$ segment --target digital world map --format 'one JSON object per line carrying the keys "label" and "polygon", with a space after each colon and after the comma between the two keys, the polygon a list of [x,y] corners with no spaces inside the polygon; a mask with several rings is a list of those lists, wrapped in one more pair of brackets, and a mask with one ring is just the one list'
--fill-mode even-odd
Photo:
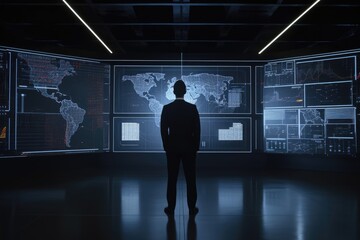
{"label": "digital world map", "polygon": [[[224,72],[222,75],[208,69],[203,69],[203,71],[180,75],[170,71],[155,72],[155,71],[131,74],[117,74],[116,83],[116,93],[118,101],[115,102],[115,106],[116,112],[127,113],[153,113],[155,117],[155,123],[159,128],[160,122],[160,117],[163,106],[176,99],[173,91],[173,87],[176,81],[181,78],[185,83],[187,87],[187,92],[184,97],[185,101],[197,105],[199,113],[229,113],[227,114],[245,112],[248,107],[248,93],[249,89],[248,78],[246,69],[242,69],[240,76],[232,71]],[[126,101],[128,106],[121,104]]]}
{"label": "digital world map", "polygon": [[[229,76],[212,75],[212,74],[203,73],[189,76],[181,76],[187,87],[187,92],[184,97],[185,101],[195,104],[202,94],[208,102],[212,101],[219,106],[224,106],[227,104],[227,100],[224,94],[227,90],[227,86],[233,81],[233,77]],[[138,74],[134,76],[123,76],[122,81],[131,81],[134,87],[135,92],[141,97],[146,98],[149,102],[149,108],[155,115],[155,121],[157,126],[160,127],[160,116],[163,106],[163,104],[153,95],[149,93],[152,88],[157,86],[157,82],[161,81],[165,81],[165,74],[159,73],[147,73],[143,74]],[[168,85],[166,93],[166,98],[169,100],[174,100],[175,96],[173,92],[173,87],[177,79],[173,78],[167,82]]]}
{"label": "digital world map", "polygon": [[[65,139],[65,143],[67,147],[71,147],[70,143],[72,137],[79,127],[79,125],[83,122],[86,110],[80,107],[70,99],[66,99],[66,94],[61,93],[59,90],[59,86],[65,77],[75,75],[76,71],[69,61],[61,60],[58,61],[58,66],[55,65],[52,58],[41,57],[34,58],[34,56],[20,53],[18,57],[26,61],[30,69],[29,80],[33,87],[45,97],[50,99],[60,104],[60,108],[59,111],[66,122]],[[39,68],[39,58],[42,60],[42,66]],[[50,92],[49,94],[48,89],[56,90]]]}
{"label": "digital world map", "polygon": [[[93,147],[94,143],[90,134],[101,128],[103,123],[99,114],[103,112],[103,104],[97,104],[103,101],[104,70],[104,66],[95,63],[85,62],[31,54],[20,53],[17,55],[19,66],[18,94],[20,127],[19,140],[20,148],[22,143],[22,139],[32,134],[32,129],[52,129],[47,131],[41,130],[42,134],[37,141],[52,145],[57,145],[57,148],[78,148]],[[29,150],[45,148],[48,146],[24,146],[24,148]],[[29,121],[30,117],[29,129],[23,128],[23,121]],[[48,126],[52,124],[54,129]],[[56,117],[60,115],[61,119]]]}

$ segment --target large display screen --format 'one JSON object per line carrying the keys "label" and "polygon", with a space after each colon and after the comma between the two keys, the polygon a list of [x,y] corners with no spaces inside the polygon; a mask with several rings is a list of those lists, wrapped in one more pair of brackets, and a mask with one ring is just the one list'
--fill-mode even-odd
{"label": "large display screen", "polygon": [[353,102],[353,82],[355,78],[355,70],[356,56],[325,59],[288,61],[272,63],[265,65],[265,84],[263,93],[264,109],[264,148],[266,152],[283,153],[332,154],[338,154],[355,155],[357,151],[356,140],[356,111]]}
{"label": "large display screen", "polygon": [[266,152],[293,153],[326,154],[342,153],[340,154],[356,154],[355,123],[356,121],[355,108],[350,107],[348,108],[316,108],[294,109],[276,109],[264,111],[264,126],[265,146]]}
{"label": "large display screen", "polygon": [[109,147],[108,137],[109,90],[110,66],[91,61],[43,55],[24,53],[18,53],[16,57],[17,88],[16,111],[17,118],[16,150],[26,152],[59,151],[90,150],[102,150]]}
{"label": "large display screen", "polygon": [[[200,117],[201,128],[200,151],[209,152],[251,152],[251,118],[211,117]],[[154,117],[115,117],[113,125],[114,140],[113,143],[115,152],[158,152],[163,151],[160,129],[154,119]]]}
{"label": "large display screen", "polygon": [[251,110],[251,67],[247,66],[180,66],[158,65],[152,66],[137,65],[133,66],[114,66],[114,112],[116,116],[113,123],[113,148],[115,152],[130,151],[150,152],[163,151],[162,141],[160,135],[160,119],[163,106],[175,100],[175,96],[173,92],[173,85],[178,79],[182,79],[187,87],[187,92],[184,97],[185,101],[195,104],[200,114],[201,124],[201,138],[200,151],[209,152],[251,152],[251,141],[250,118],[239,117],[240,114],[249,114]]}
{"label": "large display screen", "polygon": [[187,86],[187,92],[185,96],[186,101],[197,105],[198,110],[200,114],[235,114],[250,113],[251,109],[251,87],[251,68],[247,66],[182,66],[115,66],[115,70],[114,112],[119,114],[140,113],[151,113],[157,115],[161,112],[162,106],[174,100],[173,87],[174,83],[179,79],[183,80]]}
{"label": "large display screen", "polygon": [[268,107],[302,107],[304,104],[304,87],[301,85],[294,85],[290,86],[280,86],[268,87],[264,88],[263,93],[263,106],[267,108]]}

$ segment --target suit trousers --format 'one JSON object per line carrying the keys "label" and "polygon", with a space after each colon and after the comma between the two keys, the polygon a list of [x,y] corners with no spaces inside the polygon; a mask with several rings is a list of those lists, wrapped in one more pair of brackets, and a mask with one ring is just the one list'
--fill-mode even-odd
{"label": "suit trousers", "polygon": [[197,198],[196,175],[196,152],[192,153],[185,153],[167,152],[167,166],[168,174],[167,191],[167,195],[168,207],[172,210],[174,210],[176,205],[176,191],[180,162],[182,162],[187,188],[187,203],[189,209],[194,209],[196,205]]}

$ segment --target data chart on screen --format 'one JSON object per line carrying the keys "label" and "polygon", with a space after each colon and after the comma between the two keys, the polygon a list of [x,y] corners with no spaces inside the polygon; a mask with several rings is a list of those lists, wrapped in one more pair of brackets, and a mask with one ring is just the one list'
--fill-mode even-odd
{"label": "data chart on screen", "polygon": [[[205,152],[251,152],[251,123],[250,118],[210,117],[203,117],[200,119],[201,125],[200,151]],[[113,148],[115,152],[158,152],[163,151],[163,147],[161,138],[160,129],[153,117],[138,117],[114,117],[113,128],[114,135],[113,144]]]}

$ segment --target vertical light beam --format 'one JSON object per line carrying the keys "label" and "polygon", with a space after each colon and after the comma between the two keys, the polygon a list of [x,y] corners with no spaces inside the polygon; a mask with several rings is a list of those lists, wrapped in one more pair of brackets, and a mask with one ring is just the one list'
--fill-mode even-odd
{"label": "vertical light beam", "polygon": [[304,15],[318,3],[321,1],[319,0],[318,0],[314,3],[308,8],[298,17],[290,24],[279,34],[270,42],[257,54],[260,54],[266,49],[274,42],[283,34],[294,24]]}
{"label": "vertical light beam", "polygon": [[111,54],[113,53],[110,49],[98,36],[88,25],[76,12],[65,0],[62,1],[66,4],[66,5],[74,14],[88,29],[97,39]]}

